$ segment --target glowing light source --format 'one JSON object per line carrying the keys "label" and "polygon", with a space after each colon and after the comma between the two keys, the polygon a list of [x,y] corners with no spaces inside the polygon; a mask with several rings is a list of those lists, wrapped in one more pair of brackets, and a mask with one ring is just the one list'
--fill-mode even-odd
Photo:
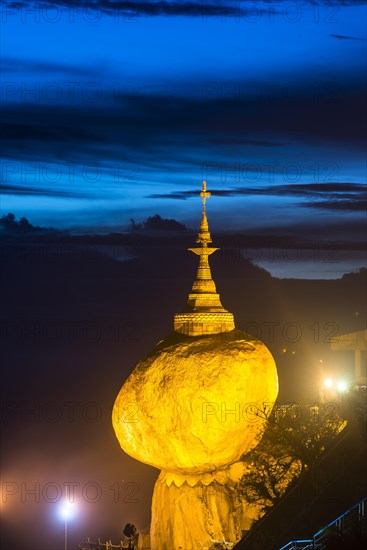
{"label": "glowing light source", "polygon": [[59,511],[60,517],[65,520],[72,518],[75,513],[75,502],[69,500],[65,500],[61,505]]}
{"label": "glowing light source", "polygon": [[333,386],[333,382],[332,379],[328,378],[327,377],[324,381],[324,385],[326,388],[330,388]]}
{"label": "glowing light source", "polygon": [[326,378],[323,383],[324,387],[328,389],[332,389],[333,388],[338,392],[342,393],[348,390],[348,383],[344,380],[334,381],[334,380],[330,378]]}
{"label": "glowing light source", "polygon": [[59,509],[59,513],[60,517],[64,520],[64,549],[67,550],[67,526],[68,520],[72,518],[75,514],[76,509],[76,505],[74,501],[70,501],[69,499],[64,501],[63,502]]}
{"label": "glowing light source", "polygon": [[348,386],[346,382],[341,380],[337,384],[337,389],[339,392],[343,392],[347,391],[348,387]]}

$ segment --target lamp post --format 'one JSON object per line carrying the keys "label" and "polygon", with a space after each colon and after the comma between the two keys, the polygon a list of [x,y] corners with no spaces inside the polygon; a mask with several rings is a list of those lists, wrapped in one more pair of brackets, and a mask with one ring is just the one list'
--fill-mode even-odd
{"label": "lamp post", "polygon": [[62,504],[61,508],[60,509],[61,516],[63,517],[64,521],[64,550],[67,550],[68,524],[68,519],[72,517],[73,513],[73,510],[75,506],[75,503],[69,500],[65,500]]}

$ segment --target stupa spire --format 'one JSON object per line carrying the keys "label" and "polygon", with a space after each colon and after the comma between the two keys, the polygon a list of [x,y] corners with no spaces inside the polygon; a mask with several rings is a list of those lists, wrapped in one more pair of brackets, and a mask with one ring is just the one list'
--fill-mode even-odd
{"label": "stupa spire", "polygon": [[201,221],[200,228],[196,242],[198,243],[202,243],[203,246],[206,246],[207,244],[212,242],[211,237],[209,230],[207,218],[206,213],[206,200],[211,197],[211,193],[206,190],[206,181],[202,181],[202,189],[200,195],[202,198],[202,216]]}
{"label": "stupa spire", "polygon": [[183,312],[175,314],[174,319],[174,330],[178,332],[193,336],[231,331],[235,328],[233,314],[229,312],[222,306],[219,294],[217,293],[215,284],[212,278],[209,262],[209,256],[219,249],[207,245],[212,242],[206,212],[206,201],[212,194],[206,190],[206,182],[203,180],[200,195],[202,199],[202,214],[199,232],[196,241],[202,246],[187,249],[199,256],[199,263],[196,278],[192,286],[192,291],[189,295],[187,305]]}

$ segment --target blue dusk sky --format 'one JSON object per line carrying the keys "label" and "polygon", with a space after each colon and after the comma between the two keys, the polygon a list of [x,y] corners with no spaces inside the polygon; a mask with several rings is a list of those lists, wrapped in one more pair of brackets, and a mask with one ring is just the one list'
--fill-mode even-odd
{"label": "blue dusk sky", "polygon": [[197,195],[203,178],[214,195],[208,205],[212,230],[226,230],[322,235],[327,239],[361,240],[365,218],[366,160],[365,156],[366,2],[356,0],[278,2],[206,1],[57,1],[51,2],[3,2],[1,15],[2,97],[1,119],[5,129],[1,163],[1,216],[11,212],[37,225],[84,231],[125,231],[131,217],[140,222],[156,213],[196,228],[200,207]]}

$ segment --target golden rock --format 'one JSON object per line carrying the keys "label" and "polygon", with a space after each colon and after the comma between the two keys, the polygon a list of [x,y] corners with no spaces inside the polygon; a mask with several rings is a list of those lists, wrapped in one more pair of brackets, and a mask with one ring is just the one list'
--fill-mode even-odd
{"label": "golden rock", "polygon": [[[262,408],[264,403],[274,403],[278,388],[275,362],[264,344],[241,331],[236,330],[231,332],[194,337],[174,335],[162,341],[148,357],[139,363],[121,389],[113,409],[113,425],[121,447],[132,457],[163,470],[198,474],[222,468],[236,461],[256,445],[264,429],[264,422],[253,414],[254,404]],[[134,415],[128,413],[134,409]]]}

